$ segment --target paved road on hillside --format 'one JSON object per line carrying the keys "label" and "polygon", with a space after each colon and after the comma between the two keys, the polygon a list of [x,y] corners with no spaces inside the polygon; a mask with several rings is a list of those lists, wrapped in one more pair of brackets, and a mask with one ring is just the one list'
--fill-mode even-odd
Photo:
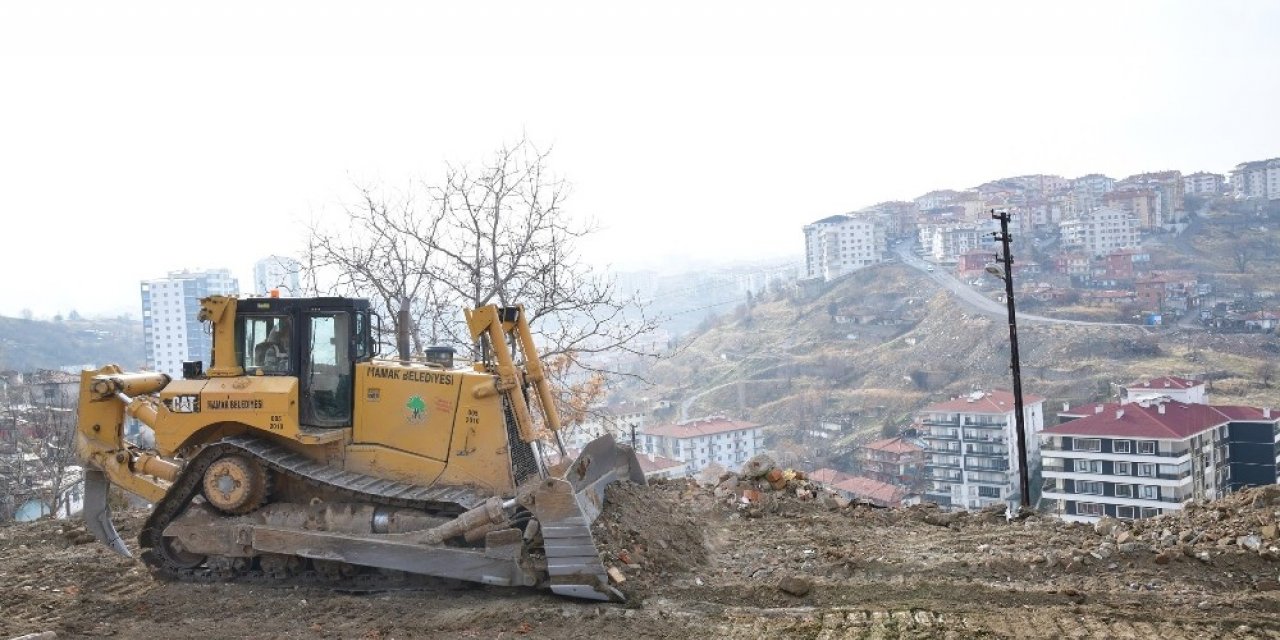
{"label": "paved road on hillside", "polygon": [[[911,252],[913,244],[904,242],[899,244],[895,251],[904,264],[919,271],[940,286],[948,290],[967,306],[981,313],[997,317],[1007,321],[1007,310],[1005,305],[988,298],[953,276],[944,268],[935,268],[931,273],[929,269],[932,265]],[[1136,324],[1096,322],[1054,318],[1018,312],[1017,317],[1020,322],[1035,322],[1057,324],[1089,326],[1140,327]]]}

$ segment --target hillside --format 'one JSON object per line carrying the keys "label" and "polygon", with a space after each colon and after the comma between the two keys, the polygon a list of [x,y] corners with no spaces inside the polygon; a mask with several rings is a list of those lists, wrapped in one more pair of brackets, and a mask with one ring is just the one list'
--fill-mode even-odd
{"label": "hillside", "polygon": [[0,370],[30,371],[76,365],[116,363],[128,369],[136,369],[145,364],[142,326],[140,322],[127,320],[69,320],[60,322],[27,320],[0,316]]}
{"label": "hillside", "polygon": [[[861,270],[810,294],[775,295],[726,315],[686,341],[681,352],[655,366],[648,376],[657,388],[648,392],[687,407],[689,417],[722,412],[769,424],[803,424],[824,417],[850,416],[863,433],[879,429],[886,421],[901,425],[923,405],[976,389],[1011,387],[1007,325],[1002,318],[978,314],[911,268],[894,263]],[[1270,335],[1216,335],[1189,329],[1050,324],[1027,321],[1018,323],[1024,391],[1048,398],[1047,412],[1052,413],[1063,402],[1079,402],[1113,396],[1118,385],[1149,376],[1176,374],[1207,377],[1215,402],[1274,406],[1280,403],[1280,389],[1260,386],[1253,375],[1260,365],[1280,352],[1280,340]]]}

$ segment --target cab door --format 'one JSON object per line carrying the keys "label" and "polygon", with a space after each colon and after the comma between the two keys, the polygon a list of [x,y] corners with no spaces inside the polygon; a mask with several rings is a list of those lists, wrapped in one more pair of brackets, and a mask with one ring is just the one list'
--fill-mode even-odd
{"label": "cab door", "polygon": [[346,310],[309,309],[302,314],[302,365],[300,373],[300,420],[303,425],[319,427],[345,427],[351,425],[352,399],[352,381],[354,372],[352,327],[353,314]]}

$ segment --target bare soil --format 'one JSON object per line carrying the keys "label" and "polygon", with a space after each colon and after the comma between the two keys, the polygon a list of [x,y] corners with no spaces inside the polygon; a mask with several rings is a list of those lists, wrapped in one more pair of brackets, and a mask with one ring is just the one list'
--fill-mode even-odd
{"label": "bare soil", "polygon": [[[0,528],[0,638],[49,630],[63,637],[336,638],[886,638],[983,637],[1214,638],[1280,637],[1280,550],[1274,546],[1277,490],[1256,491],[1134,526],[1077,526],[1041,516],[1010,522],[996,514],[943,514],[931,508],[880,509],[788,492],[766,493],[746,504],[738,491],[704,488],[684,481],[613,488],[595,531],[607,563],[624,571],[629,602],[618,605],[570,601],[536,591],[482,587],[353,595],[316,588],[276,588],[231,583],[189,584],[156,581],[138,561],[114,556],[72,523],[46,521]],[[134,538],[145,514],[131,511],[116,521],[125,537]]]}

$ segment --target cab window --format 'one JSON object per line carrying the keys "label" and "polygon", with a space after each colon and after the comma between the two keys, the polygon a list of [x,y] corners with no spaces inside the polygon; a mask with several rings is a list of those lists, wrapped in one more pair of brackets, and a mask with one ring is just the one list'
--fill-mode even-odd
{"label": "cab window", "polygon": [[272,315],[268,316],[240,316],[237,329],[237,359],[246,372],[252,372],[260,370],[266,375],[288,375],[291,371],[291,348],[292,326],[290,317],[286,315]]}

